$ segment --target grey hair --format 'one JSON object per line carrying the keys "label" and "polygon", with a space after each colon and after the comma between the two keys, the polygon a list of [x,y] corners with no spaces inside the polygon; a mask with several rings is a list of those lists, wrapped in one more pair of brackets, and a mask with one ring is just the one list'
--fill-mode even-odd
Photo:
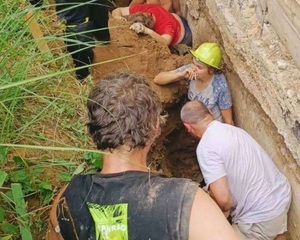
{"label": "grey hair", "polygon": [[199,101],[195,100],[188,102],[182,107],[180,114],[182,122],[192,124],[197,124],[203,120],[206,116],[211,115],[205,104]]}

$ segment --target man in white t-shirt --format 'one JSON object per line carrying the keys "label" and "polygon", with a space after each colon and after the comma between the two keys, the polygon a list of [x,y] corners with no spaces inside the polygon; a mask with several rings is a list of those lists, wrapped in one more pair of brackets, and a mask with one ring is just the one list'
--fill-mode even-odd
{"label": "man in white t-shirt", "polygon": [[287,213],[290,205],[291,197],[291,188],[287,179],[278,169],[265,151],[248,133],[241,129],[215,120],[204,104],[198,101],[190,101],[184,105],[181,111],[181,118],[188,132],[195,137],[201,139],[197,148],[197,156],[199,164],[210,194],[224,213],[230,211],[234,228],[238,231],[242,239],[286,239],[283,233],[287,231]]}

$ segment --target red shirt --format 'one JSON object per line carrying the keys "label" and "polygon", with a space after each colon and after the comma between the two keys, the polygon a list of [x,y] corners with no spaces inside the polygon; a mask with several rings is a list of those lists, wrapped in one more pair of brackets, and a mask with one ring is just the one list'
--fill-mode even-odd
{"label": "red shirt", "polygon": [[161,35],[166,34],[170,35],[172,38],[171,46],[172,45],[176,44],[179,38],[180,38],[181,28],[180,24],[176,18],[162,7],[160,5],[150,4],[140,4],[138,5],[133,5],[129,6],[129,13],[132,14],[139,12],[152,13],[155,18],[155,23],[154,28],[153,30],[157,33]]}

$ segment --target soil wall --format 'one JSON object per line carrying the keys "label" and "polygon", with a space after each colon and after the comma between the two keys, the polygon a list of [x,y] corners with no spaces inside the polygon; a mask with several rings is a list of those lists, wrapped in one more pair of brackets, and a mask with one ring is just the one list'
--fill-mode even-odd
{"label": "soil wall", "polygon": [[[300,239],[300,126],[300,74],[297,61],[300,51],[296,51],[299,46],[291,49],[286,48],[283,42],[288,45],[295,40],[295,36],[288,30],[288,26],[283,23],[279,26],[278,16],[276,20],[275,15],[282,16],[283,4],[292,8],[286,1],[282,1],[279,9],[274,5],[280,1],[269,1],[269,21],[262,14],[263,5],[266,1],[200,0],[181,0],[182,9],[190,24],[193,32],[194,46],[206,41],[218,41],[223,48],[225,68],[228,81],[233,97],[235,120],[236,125],[248,131],[263,147],[267,151],[281,171],[287,176],[292,186],[293,197],[291,209],[289,215],[289,229],[290,239]],[[298,21],[291,17],[298,15],[290,9],[294,15],[284,15],[291,28],[292,21]],[[290,2],[299,4],[299,0]],[[270,2],[275,2],[271,7]],[[294,26],[294,33],[297,32]],[[294,51],[290,53],[289,49]]]}
{"label": "soil wall", "polygon": [[300,38],[300,0],[257,0],[256,8],[256,12],[257,16],[261,22],[268,23],[272,24],[273,27],[285,46],[286,46],[294,60],[297,66],[300,68],[300,44],[299,46]]}

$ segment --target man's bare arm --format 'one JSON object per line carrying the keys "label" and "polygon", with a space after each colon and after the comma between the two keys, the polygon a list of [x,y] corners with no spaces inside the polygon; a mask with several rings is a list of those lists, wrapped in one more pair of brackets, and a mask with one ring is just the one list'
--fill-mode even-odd
{"label": "man's bare arm", "polygon": [[191,213],[190,219],[189,234],[189,240],[205,240],[209,239],[218,240],[239,240],[239,238],[234,231],[222,213],[220,209],[210,197],[201,189],[199,189],[196,194],[192,208]]}

